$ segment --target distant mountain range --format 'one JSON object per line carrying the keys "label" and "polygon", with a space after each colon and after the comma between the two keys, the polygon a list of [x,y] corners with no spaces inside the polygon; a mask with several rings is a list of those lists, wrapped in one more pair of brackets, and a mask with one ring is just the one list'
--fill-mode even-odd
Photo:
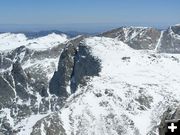
{"label": "distant mountain range", "polygon": [[[74,37],[80,35],[95,35],[99,33],[88,33],[84,32],[70,31],[66,31],[64,32],[56,30],[46,30],[48,31],[43,31],[33,32],[29,32],[25,31],[27,32],[22,31],[16,32],[11,32],[15,34],[21,33],[25,34],[27,38],[28,37],[29,39],[36,38],[46,36],[52,33],[59,34],[65,34],[69,36],[70,37]],[[7,33],[5,32],[0,32],[2,34],[3,33]]]}

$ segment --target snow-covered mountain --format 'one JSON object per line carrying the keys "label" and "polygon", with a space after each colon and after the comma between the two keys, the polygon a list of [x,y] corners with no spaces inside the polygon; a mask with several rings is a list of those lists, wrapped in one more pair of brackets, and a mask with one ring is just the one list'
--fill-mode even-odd
{"label": "snow-covered mountain", "polygon": [[46,36],[33,39],[29,39],[23,34],[4,33],[2,34],[0,34],[0,51],[10,50],[15,49],[18,47],[22,46],[26,46],[27,48],[34,49],[41,49],[39,50],[51,48],[58,45],[59,44],[64,42],[68,40],[67,35],[63,34],[60,35],[58,34],[53,33]]}
{"label": "snow-covered mountain", "polygon": [[120,27],[122,28],[112,30],[101,34],[101,36],[109,37],[113,38],[117,38],[117,39],[126,43],[131,47],[135,49],[147,49],[154,50],[156,47],[160,37],[161,33],[158,29],[145,27]]}
{"label": "snow-covered mountain", "polygon": [[112,38],[117,38],[117,39],[126,43],[131,47],[135,49],[142,49],[155,50],[162,53],[180,53],[180,45],[179,47],[180,41],[180,32],[179,34],[180,29],[180,25],[170,26],[167,30],[161,30],[163,31],[154,28],[140,27],[122,27],[118,29],[114,29],[114,30],[103,33],[99,36],[111,37]]}
{"label": "snow-covered mountain", "polygon": [[163,118],[167,118],[164,114],[170,106],[173,111],[179,106],[180,98],[179,82],[180,78],[179,68],[180,64],[179,44],[180,28],[177,24],[163,31],[152,28],[136,27],[124,27],[104,33],[96,37],[90,37],[80,36],[73,38],[69,38],[65,35],[51,34],[45,37],[41,37],[33,39],[29,39],[22,34],[12,34],[8,33],[0,35],[0,134],[9,135],[71,135],[69,134],[79,135],[158,135],[160,126],[163,122]]}

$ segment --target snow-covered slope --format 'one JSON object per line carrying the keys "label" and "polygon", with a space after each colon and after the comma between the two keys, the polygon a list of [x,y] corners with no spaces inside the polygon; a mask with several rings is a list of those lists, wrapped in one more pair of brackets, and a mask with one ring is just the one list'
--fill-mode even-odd
{"label": "snow-covered slope", "polygon": [[180,75],[179,71],[180,63],[179,64],[180,54],[158,54],[151,51],[137,50],[132,49],[127,45],[116,39],[97,37],[85,39],[84,44],[89,47],[92,55],[100,60],[102,69],[99,75],[100,76],[92,77],[86,86],[78,87],[77,92],[68,99],[64,107],[59,111],[58,118],[56,113],[49,116],[38,122],[38,124],[34,126],[33,134],[46,134],[52,127],[53,121],[58,120],[57,125],[61,127],[59,130],[55,128],[51,129],[61,134],[65,130],[65,134],[69,135],[72,134],[79,134],[88,135],[92,134],[99,135],[117,135],[121,134],[126,135],[151,135],[158,134],[158,125],[160,122],[163,112],[170,106],[176,106],[180,101],[180,94],[179,85]]}
{"label": "snow-covered slope", "polygon": [[24,42],[28,41],[27,40],[26,36],[23,34],[18,34],[6,33],[2,33],[4,34],[0,34],[0,50],[2,51],[12,49],[14,49],[24,44]]}
{"label": "snow-covered slope", "polygon": [[60,35],[58,34],[53,33],[43,37],[41,37],[34,39],[29,39],[23,34],[4,33],[2,34],[0,34],[0,51],[11,50],[12,50],[16,48],[21,46],[25,46],[31,49],[41,50],[44,49],[51,48],[58,45],[59,44],[64,42],[68,40],[67,36],[63,34]]}
{"label": "snow-covered slope", "polygon": [[11,134],[22,135],[45,135],[43,134],[62,135],[78,134],[87,135],[117,135],[121,134],[126,135],[158,135],[158,128],[163,114],[169,106],[176,108],[179,103],[180,92],[179,88],[180,72],[178,72],[180,67],[180,54],[173,54],[179,52],[179,45],[180,26],[174,26],[162,32],[156,29],[150,28],[138,27],[122,28],[110,31],[96,37],[91,37],[79,36],[69,40],[65,35],[51,34],[47,36],[33,39],[28,39],[22,34],[14,34],[8,33],[4,34],[0,34],[0,112],[0,134],[7,135]]}

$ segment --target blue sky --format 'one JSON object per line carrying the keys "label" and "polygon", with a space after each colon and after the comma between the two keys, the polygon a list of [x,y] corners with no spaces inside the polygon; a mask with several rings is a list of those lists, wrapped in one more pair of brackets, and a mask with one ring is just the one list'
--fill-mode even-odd
{"label": "blue sky", "polygon": [[7,27],[10,28],[16,27],[16,29],[20,28],[33,27],[34,29],[42,27],[47,28],[55,28],[70,29],[74,30],[79,29],[84,29],[94,27],[116,27],[122,25],[132,25],[155,26],[166,26],[175,24],[180,22],[180,0],[0,0],[0,29]]}

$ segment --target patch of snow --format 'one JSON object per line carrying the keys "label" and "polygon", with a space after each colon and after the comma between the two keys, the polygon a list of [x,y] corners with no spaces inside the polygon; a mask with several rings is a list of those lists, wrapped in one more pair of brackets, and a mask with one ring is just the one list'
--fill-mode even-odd
{"label": "patch of snow", "polygon": [[7,51],[12,50],[16,48],[21,46],[25,46],[31,49],[40,50],[44,49],[51,48],[67,41],[69,40],[65,34],[61,34],[61,35],[53,33],[43,37],[41,37],[34,39],[29,39],[23,34],[4,33],[2,34],[0,34],[0,51]]}
{"label": "patch of snow", "polygon": [[22,66],[23,69],[33,68],[35,69],[36,67],[37,71],[40,69],[44,69],[42,70],[48,74],[46,74],[49,81],[52,77],[54,73],[54,70],[55,72],[58,65],[58,63],[59,57],[56,58],[46,58],[42,60],[36,60],[35,63],[32,59],[32,61],[30,60],[26,61]]}
{"label": "patch of snow", "polygon": [[35,39],[30,40],[26,41],[29,43],[26,45],[28,48],[39,50],[37,49],[42,49],[40,50],[44,49],[51,48],[55,46],[59,45],[59,44],[67,41],[67,36],[63,34],[60,35],[53,33],[51,34],[50,34],[44,37],[42,37]]}
{"label": "patch of snow", "polygon": [[44,128],[44,124],[42,122],[41,125],[41,135],[46,135],[46,132]]}
{"label": "patch of snow", "polygon": [[71,134],[72,129],[72,125],[71,127],[69,120],[70,122],[69,117],[71,113],[71,111],[67,109],[64,109],[62,112],[62,114],[60,114],[61,118],[63,122],[63,126],[65,130],[67,135]]}
{"label": "patch of snow", "polygon": [[4,34],[0,34],[0,49],[1,51],[14,49],[22,45],[27,41],[27,37],[23,34],[19,34],[7,33],[2,33]]}
{"label": "patch of snow", "polygon": [[180,24],[175,24],[175,26],[180,26]]}
{"label": "patch of snow", "polygon": [[31,115],[31,116],[24,119],[16,125],[15,124],[15,129],[20,129],[20,133],[19,131],[18,135],[30,135],[33,129],[32,130],[33,126],[37,123],[36,122],[45,117],[49,115],[50,114],[40,114],[36,115]]}
{"label": "patch of snow", "polygon": [[161,40],[163,36],[164,31],[161,31],[161,33],[159,39],[155,48],[156,53],[161,45]]}
{"label": "patch of snow", "polygon": [[6,116],[6,118],[12,127],[13,125],[14,127],[14,120],[11,116],[11,109],[7,108],[4,108],[0,110],[3,112],[0,117],[5,116]]}

